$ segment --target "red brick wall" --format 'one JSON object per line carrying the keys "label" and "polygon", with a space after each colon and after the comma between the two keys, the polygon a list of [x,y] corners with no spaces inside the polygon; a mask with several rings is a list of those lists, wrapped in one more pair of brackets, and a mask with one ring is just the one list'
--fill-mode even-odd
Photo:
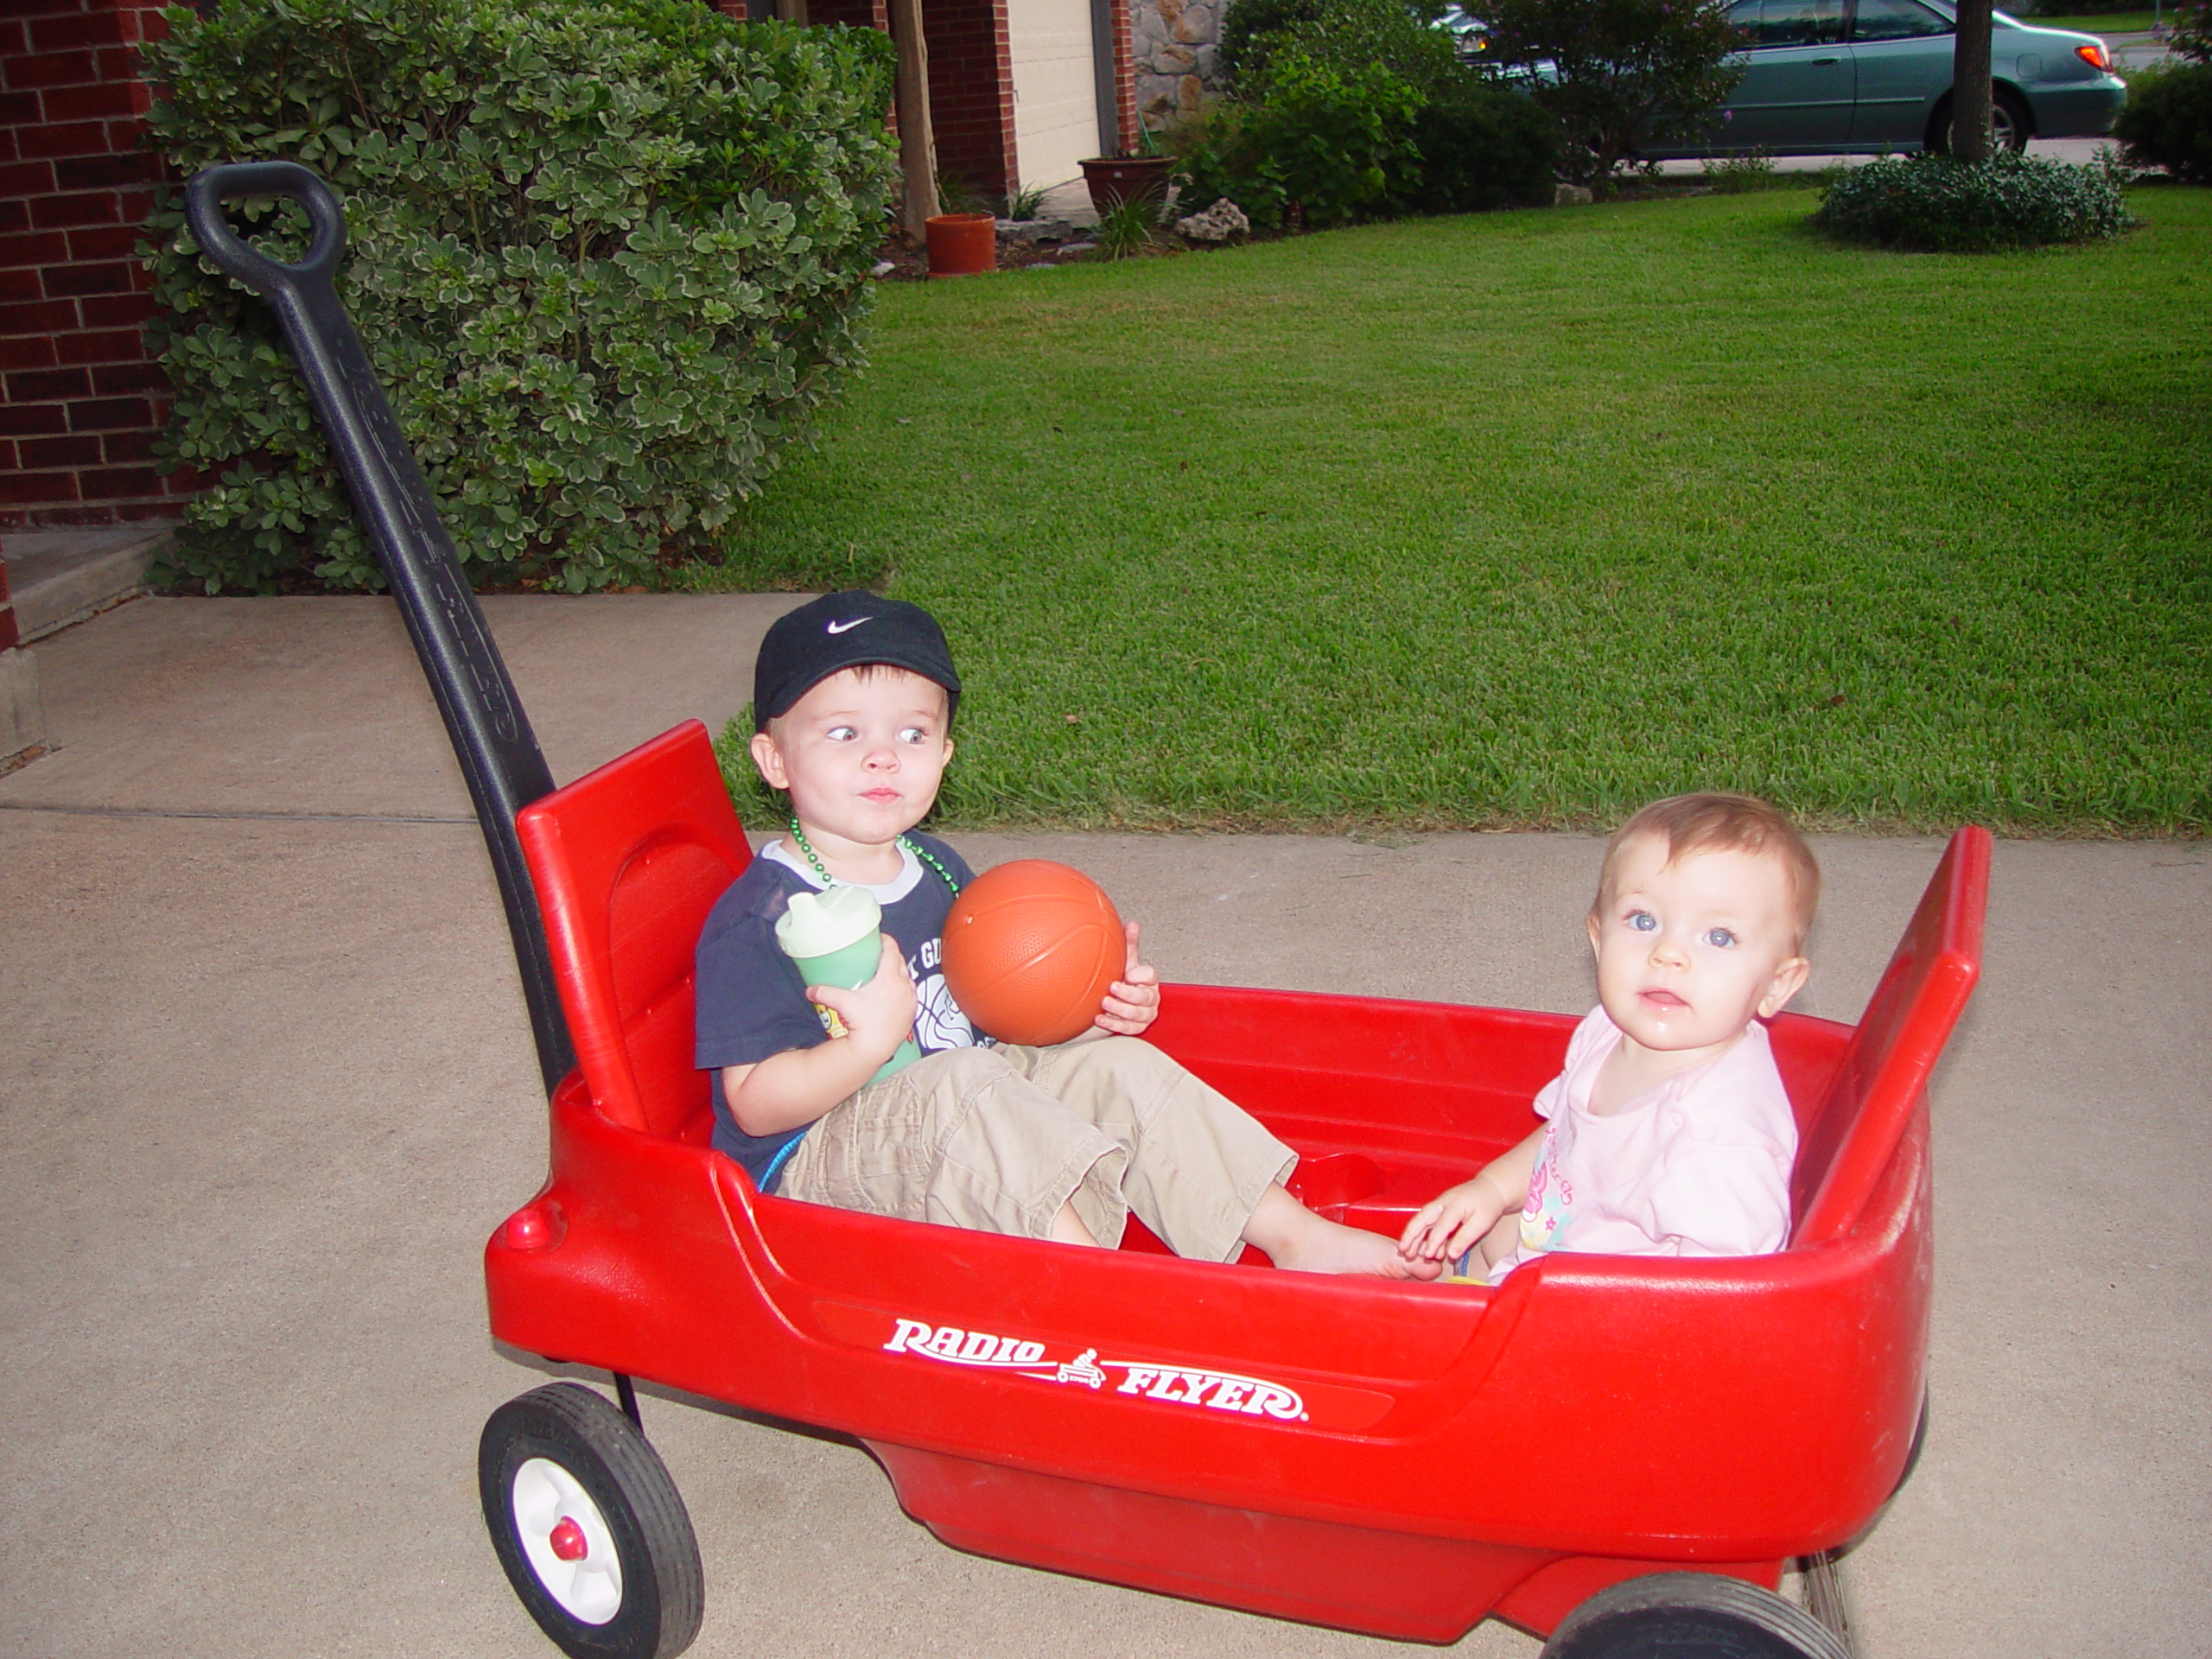
{"label": "red brick wall", "polygon": [[1115,73],[1116,118],[1122,153],[1135,152],[1139,140],[1140,130],[1135,87],[1135,68],[1129,5],[1123,0],[1110,0]]}
{"label": "red brick wall", "polygon": [[889,32],[888,0],[809,0],[808,18],[810,25],[842,24],[856,27],[872,27]]}
{"label": "red brick wall", "polygon": [[0,563],[0,652],[13,648],[18,645],[20,632],[18,621],[9,593],[5,564]]}
{"label": "red brick wall", "polygon": [[[1014,92],[1006,0],[925,0],[923,10],[929,58],[932,127],[940,172],[957,175],[987,194],[1003,195],[1016,180]],[[1134,62],[1126,0],[1112,0],[1119,125],[1126,147],[1137,138]],[[809,0],[809,22],[890,29],[887,0]],[[770,0],[762,0],[761,16],[771,15]],[[728,9],[734,0],[715,0]]]}
{"label": "red brick wall", "polygon": [[[923,14],[929,65],[931,122],[940,173],[958,175],[980,191],[1003,195],[1015,170],[1013,81],[1005,0],[924,0]],[[810,24],[842,24],[891,30],[888,0],[809,0],[808,16]]]}
{"label": "red brick wall", "polygon": [[99,523],[174,515],[189,481],[161,478],[151,467],[152,443],[164,412],[165,380],[147,353],[140,327],[150,314],[149,280],[135,255],[162,162],[137,144],[150,92],[139,76],[136,42],[162,27],[158,6],[147,0],[6,0],[0,22],[0,524]]}
{"label": "red brick wall", "polygon": [[986,195],[1003,195],[1016,173],[1013,79],[1005,0],[924,0],[924,23],[928,54],[932,127],[940,175],[957,175]]}

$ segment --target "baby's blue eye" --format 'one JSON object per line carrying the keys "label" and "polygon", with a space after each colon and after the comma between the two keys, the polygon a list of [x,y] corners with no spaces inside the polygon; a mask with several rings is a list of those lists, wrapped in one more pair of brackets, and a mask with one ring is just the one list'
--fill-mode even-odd
{"label": "baby's blue eye", "polygon": [[856,728],[848,725],[841,725],[829,729],[825,734],[830,741],[841,742],[852,741],[857,734]]}
{"label": "baby's blue eye", "polygon": [[1732,948],[1737,943],[1737,938],[1731,930],[1724,927],[1717,927],[1708,931],[1705,937],[1707,943],[1718,948],[1724,949]]}
{"label": "baby's blue eye", "polygon": [[899,741],[908,745],[918,746],[928,741],[929,734],[925,728],[918,727],[909,727],[901,729],[899,734]]}
{"label": "baby's blue eye", "polygon": [[1638,911],[1630,913],[1626,919],[1627,925],[1633,931],[1647,932],[1657,930],[1658,925],[1656,918],[1647,912]]}

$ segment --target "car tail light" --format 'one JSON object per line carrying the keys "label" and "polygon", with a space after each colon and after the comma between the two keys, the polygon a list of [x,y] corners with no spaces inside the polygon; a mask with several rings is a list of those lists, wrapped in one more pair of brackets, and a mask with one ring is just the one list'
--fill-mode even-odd
{"label": "car tail light", "polygon": [[2110,55],[2102,41],[2092,41],[2075,48],[2075,54],[2095,69],[2108,72],[2112,66]]}

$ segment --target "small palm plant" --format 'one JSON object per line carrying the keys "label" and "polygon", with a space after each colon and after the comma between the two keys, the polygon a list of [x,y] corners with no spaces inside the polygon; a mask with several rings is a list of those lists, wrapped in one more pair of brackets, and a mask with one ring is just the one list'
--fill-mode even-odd
{"label": "small palm plant", "polygon": [[1101,215],[1096,235],[1105,257],[1117,260],[1138,256],[1155,245],[1161,202],[1157,196],[1147,194],[1133,194],[1122,199]]}

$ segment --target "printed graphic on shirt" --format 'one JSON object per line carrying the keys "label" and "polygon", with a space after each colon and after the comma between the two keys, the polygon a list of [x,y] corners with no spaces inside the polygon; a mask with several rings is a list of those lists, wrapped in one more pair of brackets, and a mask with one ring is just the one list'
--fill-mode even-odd
{"label": "printed graphic on shirt", "polygon": [[1541,1151],[1531,1176],[1520,1226],[1521,1246],[1526,1250],[1541,1252],[1555,1248],[1573,1221],[1574,1196],[1572,1184],[1559,1174],[1555,1160],[1557,1132],[1555,1127],[1547,1131]]}
{"label": "printed graphic on shirt", "polygon": [[977,1045],[972,1025],[955,1000],[940,971],[942,939],[934,938],[927,940],[908,965],[916,982],[917,1014],[914,1029],[915,1039],[925,1053]]}

